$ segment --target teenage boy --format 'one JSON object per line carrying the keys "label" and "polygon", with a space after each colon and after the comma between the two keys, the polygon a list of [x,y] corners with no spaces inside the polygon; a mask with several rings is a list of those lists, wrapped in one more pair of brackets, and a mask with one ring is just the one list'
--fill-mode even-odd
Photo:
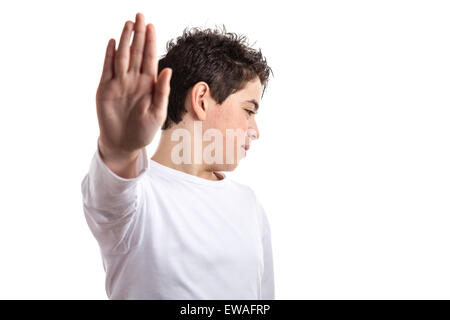
{"label": "teenage boy", "polygon": [[[126,21],[117,50],[113,38],[108,42],[103,70],[96,97],[97,111],[100,132],[97,142],[97,149],[92,159],[89,171],[82,181],[83,208],[88,225],[99,244],[106,276],[106,292],[109,299],[274,299],[274,277],[270,226],[264,210],[251,188],[231,180],[219,171],[233,171],[249,148],[251,140],[259,138],[255,116],[271,70],[260,52],[247,46],[245,37],[215,30],[185,29],[182,36],[167,44],[167,55],[157,60],[155,28],[153,24],[146,25],[142,13],[137,13],[135,22]],[[154,155],[149,159],[146,152],[146,147],[162,127],[161,139]]]}

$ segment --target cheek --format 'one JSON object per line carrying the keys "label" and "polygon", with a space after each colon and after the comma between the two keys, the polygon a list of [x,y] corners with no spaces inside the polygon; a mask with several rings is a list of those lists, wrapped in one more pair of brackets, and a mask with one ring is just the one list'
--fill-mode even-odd
{"label": "cheek", "polygon": [[241,129],[246,132],[248,128],[248,122],[246,118],[242,113],[242,110],[237,110],[229,111],[223,110],[212,113],[209,118],[207,126],[210,128],[216,128],[225,134],[226,129]]}
{"label": "cheek", "polygon": [[228,113],[224,115],[224,124],[226,124],[226,128],[233,129],[241,129],[245,131],[247,130],[248,126],[248,122],[246,117],[242,110],[238,109]]}
{"label": "cheek", "polygon": [[[248,122],[245,116],[238,112],[230,113],[224,117],[223,121],[224,127],[222,130],[224,137],[224,142],[231,146],[239,146],[244,144],[245,137],[248,129]],[[226,135],[226,129],[230,129],[232,133],[231,135]]]}
{"label": "cheek", "polygon": [[[240,150],[240,146],[245,143],[245,138],[247,134],[248,126],[248,121],[246,116],[242,114],[242,110],[236,110],[232,112],[229,111],[227,112],[216,111],[207,118],[206,128],[211,128],[218,129],[222,135],[223,140],[222,141],[224,152],[232,152],[236,155],[236,150]],[[231,129],[232,133],[227,135],[227,129]],[[227,146],[234,150],[226,150]]]}
{"label": "cheek", "polygon": [[235,114],[227,118],[227,125],[228,125],[226,129],[231,129],[231,134],[227,135],[225,129],[224,131],[225,143],[228,143],[229,147],[233,146],[233,149],[240,148],[241,145],[245,144],[245,137],[247,133],[248,127],[248,122],[245,115],[239,114]]}

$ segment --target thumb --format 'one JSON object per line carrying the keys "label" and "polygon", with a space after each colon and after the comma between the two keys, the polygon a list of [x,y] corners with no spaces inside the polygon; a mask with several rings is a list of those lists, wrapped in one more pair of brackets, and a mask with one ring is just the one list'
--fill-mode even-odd
{"label": "thumb", "polygon": [[151,106],[151,112],[158,114],[164,115],[167,110],[168,103],[169,99],[170,89],[170,82],[173,70],[170,68],[164,68],[160,73],[154,86],[154,88]]}

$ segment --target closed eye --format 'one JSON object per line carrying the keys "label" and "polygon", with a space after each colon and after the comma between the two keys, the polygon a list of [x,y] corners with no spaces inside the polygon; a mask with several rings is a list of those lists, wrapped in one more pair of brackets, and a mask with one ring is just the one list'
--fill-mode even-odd
{"label": "closed eye", "polygon": [[253,114],[257,114],[255,112],[251,110],[245,109],[245,111],[251,116]]}

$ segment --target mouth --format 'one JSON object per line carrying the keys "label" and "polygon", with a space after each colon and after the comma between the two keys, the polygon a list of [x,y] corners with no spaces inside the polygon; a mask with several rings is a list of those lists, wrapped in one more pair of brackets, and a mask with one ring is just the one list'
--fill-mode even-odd
{"label": "mouth", "polygon": [[245,156],[250,147],[249,145],[243,145],[241,146],[244,150],[244,151]]}

